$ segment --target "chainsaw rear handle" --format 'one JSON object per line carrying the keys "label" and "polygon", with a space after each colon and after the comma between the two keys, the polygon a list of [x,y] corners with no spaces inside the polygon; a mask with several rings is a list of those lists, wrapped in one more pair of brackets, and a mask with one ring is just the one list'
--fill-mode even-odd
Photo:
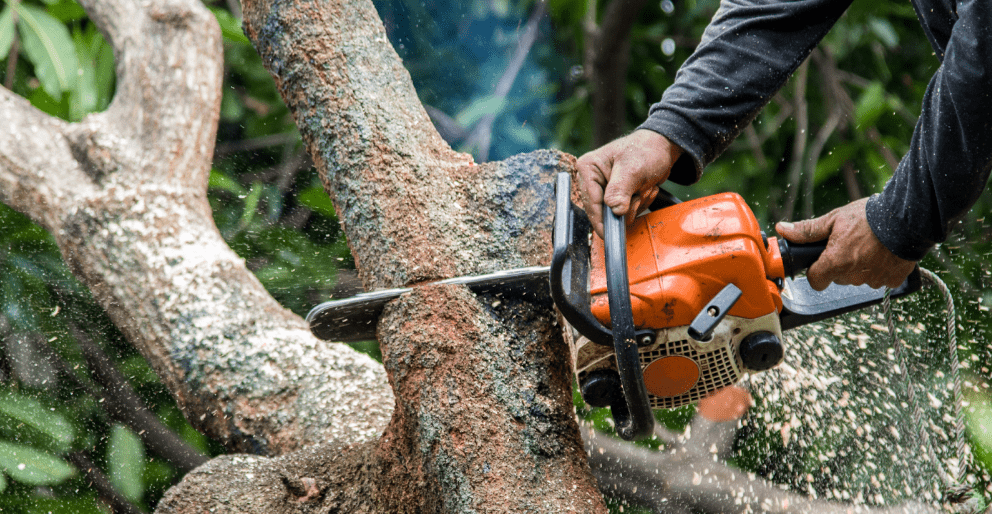
{"label": "chainsaw rear handle", "polygon": [[653,332],[634,330],[627,275],[625,226],[623,218],[614,215],[609,207],[604,209],[604,218],[607,282],[610,306],[612,331],[601,324],[591,313],[588,283],[590,254],[589,247],[590,224],[585,213],[571,202],[571,176],[567,173],[558,173],[556,185],[556,209],[553,237],[554,248],[550,273],[551,294],[557,307],[565,318],[575,329],[595,343],[614,347],[619,373],[597,381],[597,396],[610,406],[619,436],[627,440],[645,438],[653,433],[654,421],[639,360],[638,343],[653,340]]}
{"label": "chainsaw rear handle", "polygon": [[793,277],[800,272],[809,268],[820,256],[826,248],[827,240],[823,240],[810,243],[799,243],[791,242],[783,238],[778,238],[778,244],[783,263],[786,277]]}

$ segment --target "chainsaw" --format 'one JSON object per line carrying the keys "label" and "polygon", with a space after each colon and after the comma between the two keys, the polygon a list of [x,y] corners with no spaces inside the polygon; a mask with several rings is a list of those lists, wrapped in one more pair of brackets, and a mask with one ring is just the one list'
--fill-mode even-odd
{"label": "chainsaw", "polygon": [[[887,289],[832,284],[822,291],[815,291],[804,277],[795,277],[819,258],[827,243],[797,244],[764,235],[748,204],[736,193],[723,193],[682,202],[662,189],[655,202],[629,227],[608,208],[604,208],[604,239],[590,233],[590,224],[584,211],[571,202],[571,176],[565,172],[557,176],[552,262],[549,267],[530,267],[477,276],[451,278],[437,283],[467,285],[474,293],[524,296],[550,294],[564,319],[581,335],[576,346],[575,371],[583,398],[593,407],[610,407],[618,434],[627,441],[647,437],[654,432],[653,408],[674,408],[693,403],[740,380],[744,374],[765,371],[781,363],[785,353],[783,331],[883,302]],[[385,304],[411,289],[401,288],[371,292],[319,304],[306,316],[312,332],[321,339],[346,342],[374,339],[376,323]],[[892,299],[919,291],[922,281],[917,267],[900,287],[887,292]]]}

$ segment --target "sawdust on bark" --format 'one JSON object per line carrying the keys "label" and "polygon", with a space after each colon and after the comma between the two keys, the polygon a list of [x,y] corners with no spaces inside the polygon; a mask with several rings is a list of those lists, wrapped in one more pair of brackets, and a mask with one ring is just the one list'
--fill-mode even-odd
{"label": "sawdust on bark", "polygon": [[398,403],[389,427],[373,455],[383,492],[381,507],[387,512],[605,512],[595,481],[589,473],[572,406],[567,345],[561,341],[550,304],[534,304],[513,299],[476,296],[460,286],[424,286],[388,306],[379,325],[385,363]]}

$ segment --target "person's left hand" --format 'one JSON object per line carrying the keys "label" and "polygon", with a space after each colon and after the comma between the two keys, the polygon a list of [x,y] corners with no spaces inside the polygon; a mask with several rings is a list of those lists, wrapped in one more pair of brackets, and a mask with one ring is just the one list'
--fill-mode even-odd
{"label": "person's left hand", "polygon": [[874,288],[885,286],[892,288],[898,287],[914,269],[916,262],[899,258],[886,248],[877,238],[867,222],[866,209],[867,197],[838,208],[821,217],[794,223],[781,222],[776,225],[776,231],[789,242],[808,243],[829,239],[825,250],[814,264],[807,270],[807,279],[814,290],[823,291],[831,282],[841,285],[856,285],[867,284]]}

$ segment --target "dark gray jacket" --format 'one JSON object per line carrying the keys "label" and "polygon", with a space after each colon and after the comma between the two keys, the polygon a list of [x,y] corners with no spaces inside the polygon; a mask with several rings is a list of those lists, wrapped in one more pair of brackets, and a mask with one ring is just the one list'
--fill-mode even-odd
{"label": "dark gray jacket", "polygon": [[[921,115],[914,130],[911,147],[882,193],[868,200],[867,218],[877,238],[898,257],[919,261],[933,245],[946,239],[949,230],[977,201],[986,184],[992,165],[992,0],[912,0],[918,16],[941,63],[924,96]],[[684,185],[697,181],[705,166],[714,160],[748,124],[814,48],[850,4],[850,0],[723,0],[697,49],[679,70],[674,84],[666,90],[660,103],[655,104],[642,127],[659,132],[687,151],[673,168],[670,180]]]}

